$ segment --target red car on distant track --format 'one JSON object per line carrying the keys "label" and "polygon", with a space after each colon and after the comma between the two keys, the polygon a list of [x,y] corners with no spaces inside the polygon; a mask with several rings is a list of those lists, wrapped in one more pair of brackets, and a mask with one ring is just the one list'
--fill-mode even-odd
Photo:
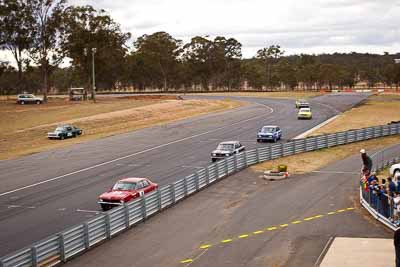
{"label": "red car on distant track", "polygon": [[158,186],[157,184],[152,182],[146,178],[126,178],[116,182],[116,184],[108,191],[100,195],[98,203],[100,204],[103,211],[108,210],[115,206],[123,205],[125,203],[155,190],[157,190]]}

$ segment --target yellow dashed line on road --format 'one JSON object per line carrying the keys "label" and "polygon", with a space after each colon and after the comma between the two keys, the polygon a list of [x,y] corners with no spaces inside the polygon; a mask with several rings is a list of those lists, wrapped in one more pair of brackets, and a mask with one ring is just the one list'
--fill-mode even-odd
{"label": "yellow dashed line on road", "polygon": [[[295,225],[304,222],[312,221],[312,220],[324,217],[324,215],[320,214],[315,216],[305,218],[302,220],[298,220],[290,222],[292,223],[281,224],[279,226],[273,226],[265,228],[265,230],[258,230],[253,232],[249,234],[242,234],[238,236],[238,239],[230,239],[232,238],[221,240],[220,243],[223,244],[230,243],[237,240],[247,238],[251,236],[258,235],[266,232],[264,231],[266,230],[271,231],[279,229],[282,229],[287,227],[291,224]],[[336,210],[338,211],[332,211],[325,214],[330,215],[341,213],[346,211],[350,211],[356,209],[352,207],[344,209],[342,209]],[[204,244],[199,247],[199,249],[202,249],[204,254],[209,248],[213,247],[213,244]],[[191,263],[195,260],[193,259],[190,258],[179,261],[183,264],[187,263]]]}

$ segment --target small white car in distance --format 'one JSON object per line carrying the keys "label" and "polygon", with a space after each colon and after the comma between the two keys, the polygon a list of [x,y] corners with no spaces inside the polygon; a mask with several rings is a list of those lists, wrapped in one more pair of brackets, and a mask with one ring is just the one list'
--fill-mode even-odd
{"label": "small white car in distance", "polygon": [[213,152],[212,150],[211,156],[212,162],[214,162],[218,160],[223,158],[228,157],[241,152],[245,150],[245,146],[244,146],[238,141],[228,141],[224,142],[221,142],[218,146]]}
{"label": "small white car in distance", "polygon": [[35,95],[31,94],[21,94],[17,95],[17,101],[16,99],[17,104],[22,104],[20,105],[29,104],[42,104],[43,102],[43,98],[37,97]]}
{"label": "small white car in distance", "polygon": [[389,172],[390,176],[393,177],[399,177],[396,179],[400,179],[400,163],[396,163],[398,164],[394,164],[390,167]]}

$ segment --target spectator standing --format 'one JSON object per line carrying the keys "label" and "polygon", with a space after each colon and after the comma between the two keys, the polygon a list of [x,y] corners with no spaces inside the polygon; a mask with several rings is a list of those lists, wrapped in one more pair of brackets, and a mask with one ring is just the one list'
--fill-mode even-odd
{"label": "spectator standing", "polygon": [[[380,189],[378,195],[379,199],[378,208],[378,212],[382,214],[384,217],[388,218],[390,217],[389,210],[389,199],[388,197],[385,183],[384,183],[380,185]],[[381,180],[384,181],[384,179]]]}
{"label": "spectator standing", "polygon": [[389,195],[392,197],[393,197],[395,192],[396,192],[396,184],[393,182],[391,177],[389,177],[387,178],[388,182]]}
{"label": "spectator standing", "polygon": [[365,174],[369,175],[369,174],[372,170],[373,163],[372,160],[367,154],[365,149],[362,149],[360,150],[362,162],[363,164],[362,173]]}

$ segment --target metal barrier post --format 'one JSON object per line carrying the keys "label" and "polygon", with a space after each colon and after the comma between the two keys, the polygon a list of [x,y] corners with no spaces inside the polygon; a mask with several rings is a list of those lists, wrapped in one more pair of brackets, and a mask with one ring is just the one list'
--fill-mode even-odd
{"label": "metal barrier post", "polygon": [[195,182],[196,192],[199,191],[200,188],[199,181],[200,183],[199,176],[198,172],[195,172]]}
{"label": "metal barrier post", "polygon": [[237,170],[237,154],[235,154],[234,157],[234,172],[238,171]]}
{"label": "metal barrier post", "polygon": [[176,202],[175,191],[175,185],[173,182],[171,185],[171,193],[172,203],[175,203]]}
{"label": "metal barrier post", "polygon": [[259,156],[259,148],[256,148],[256,162],[259,163],[260,163]]}
{"label": "metal barrier post", "polygon": [[65,234],[61,233],[59,235],[59,241],[60,255],[60,259],[62,262],[66,262],[65,255],[65,246],[64,235]]}
{"label": "metal barrier post", "polygon": [[146,210],[146,201],[144,195],[143,195],[139,198],[141,198],[141,211],[143,219],[144,221],[147,217]]}
{"label": "metal barrier post", "polygon": [[209,168],[206,167],[205,170],[205,175],[206,185],[209,185]]}
{"label": "metal barrier post", "polygon": [[247,157],[247,151],[246,151],[243,153],[244,157],[244,161],[246,168],[248,166]]}
{"label": "metal barrier post", "polygon": [[225,162],[224,166],[225,164],[224,168],[225,166],[225,175],[223,176],[228,176],[229,172],[228,164],[228,160],[227,159],[224,160]]}
{"label": "metal barrier post", "polygon": [[123,204],[124,209],[125,223],[126,229],[128,229],[130,225],[129,219],[130,215],[128,205],[127,207],[126,203]]}
{"label": "metal barrier post", "polygon": [[106,235],[108,239],[111,239],[111,232],[110,219],[110,215],[107,213],[105,213],[105,223],[106,231]]}
{"label": "metal barrier post", "polygon": [[35,246],[32,246],[31,249],[31,255],[32,267],[37,267],[38,261],[37,254],[37,250]]}
{"label": "metal barrier post", "polygon": [[88,223],[86,222],[83,224],[84,228],[83,226],[84,234],[84,238],[85,248],[86,250],[90,248],[89,234],[89,230]]}
{"label": "metal barrier post", "polygon": [[187,187],[187,179],[185,178],[183,179],[184,183],[184,196],[187,196],[188,192]]}
{"label": "metal barrier post", "polygon": [[158,210],[159,212],[162,208],[161,193],[158,187],[157,189],[157,200]]}

